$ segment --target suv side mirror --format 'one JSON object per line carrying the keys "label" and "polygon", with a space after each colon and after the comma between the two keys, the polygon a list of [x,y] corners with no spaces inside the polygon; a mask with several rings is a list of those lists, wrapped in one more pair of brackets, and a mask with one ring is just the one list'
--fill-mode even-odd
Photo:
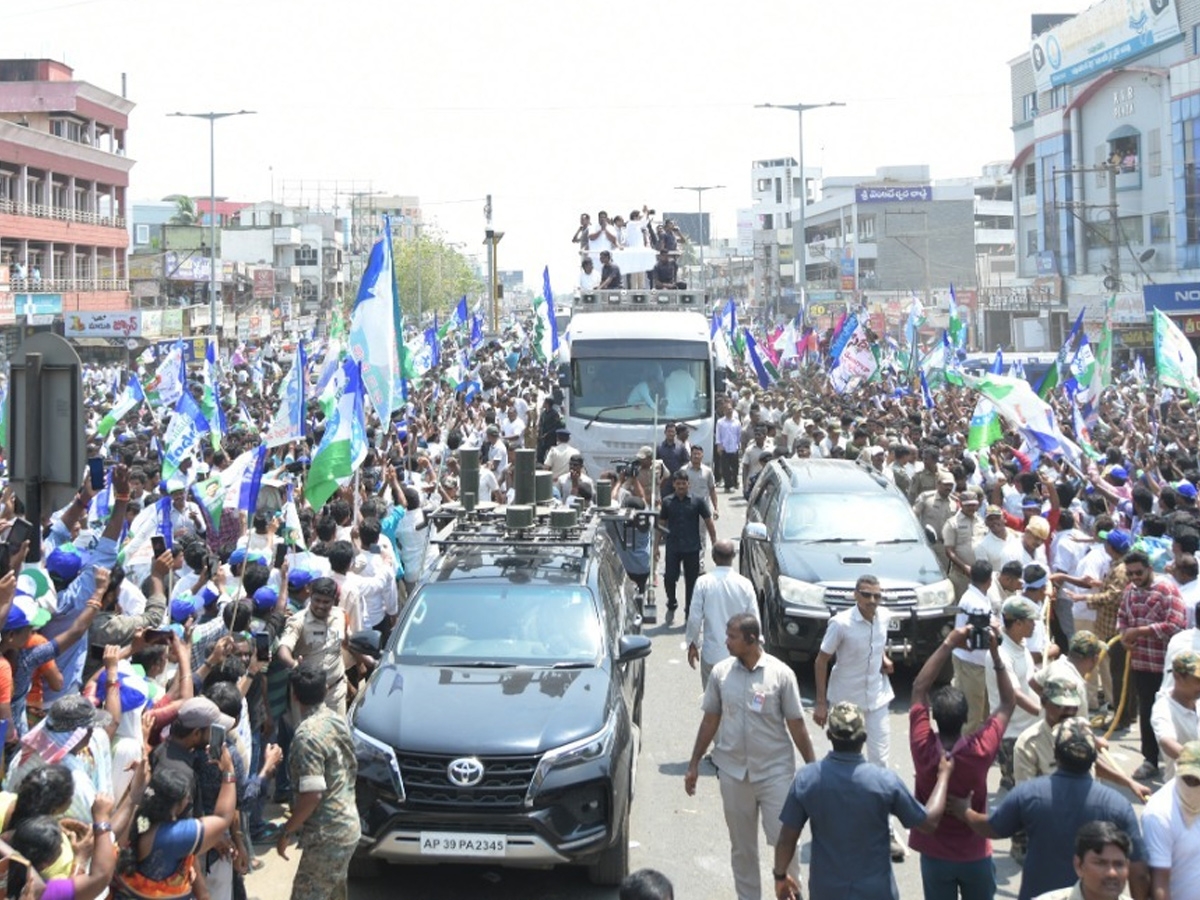
{"label": "suv side mirror", "polygon": [[755,522],[745,524],[743,535],[745,539],[761,541],[769,541],[769,535],[765,524]]}
{"label": "suv side mirror", "polygon": [[717,368],[715,374],[714,385],[716,393],[722,393],[726,391],[726,370],[723,368]]}
{"label": "suv side mirror", "polygon": [[381,644],[381,633],[374,629],[366,629],[350,635],[347,642],[351,650],[368,657],[379,660],[382,651]]}
{"label": "suv side mirror", "polygon": [[652,647],[651,639],[643,635],[626,635],[619,638],[617,663],[625,663],[644,658],[650,654]]}
{"label": "suv side mirror", "polygon": [[927,542],[931,546],[938,544],[938,535],[931,525],[925,525],[924,530]]}
{"label": "suv side mirror", "polygon": [[564,364],[559,366],[557,370],[557,382],[559,387],[566,390],[570,388],[570,371],[569,366]]}

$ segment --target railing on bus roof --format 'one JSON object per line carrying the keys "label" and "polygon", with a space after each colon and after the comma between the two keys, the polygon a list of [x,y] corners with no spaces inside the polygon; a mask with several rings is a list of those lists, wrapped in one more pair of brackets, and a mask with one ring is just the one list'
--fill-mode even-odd
{"label": "railing on bus roof", "polygon": [[711,307],[709,295],[705,292],[686,290],[633,290],[609,290],[581,292],[576,294],[572,306],[573,312],[610,310],[629,311],[651,311],[678,310],[697,311],[707,315]]}

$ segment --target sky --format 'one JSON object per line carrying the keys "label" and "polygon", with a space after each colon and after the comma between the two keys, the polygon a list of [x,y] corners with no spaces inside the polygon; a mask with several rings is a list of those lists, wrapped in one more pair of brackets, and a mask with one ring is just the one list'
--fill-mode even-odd
{"label": "sky", "polygon": [[48,57],[66,61],[78,78],[119,93],[123,72],[133,102],[127,148],[135,161],[129,195],[134,202],[209,191],[208,123],[168,117],[170,112],[257,111],[216,124],[216,193],[234,200],[269,200],[317,200],[317,182],[324,185],[323,205],[332,207],[332,187],[419,195],[426,218],[468,253],[483,253],[484,197],[491,193],[495,228],[506,232],[498,248],[499,269],[524,269],[527,287],[538,287],[546,265],[557,293],[576,284],[578,259],[570,240],[582,211],[628,212],[645,204],[662,211],[695,211],[697,194],[673,189],[679,185],[725,185],[703,195],[715,237],[736,238],[736,210],[751,205],[751,161],[797,155],[797,119],[790,111],[754,109],[755,103],[844,102],[846,107],[808,112],[804,119],[806,165],[831,176],[872,175],[881,165],[928,164],[935,179],[975,175],[986,163],[1013,157],[1009,62],[1029,48],[1031,12],[1082,12],[1083,0],[1006,0],[1004,4],[879,0],[762,0],[746,4],[691,0],[655,0],[623,6],[577,5],[559,0],[342,0],[335,4],[298,0],[15,0],[4,12],[0,57]]}

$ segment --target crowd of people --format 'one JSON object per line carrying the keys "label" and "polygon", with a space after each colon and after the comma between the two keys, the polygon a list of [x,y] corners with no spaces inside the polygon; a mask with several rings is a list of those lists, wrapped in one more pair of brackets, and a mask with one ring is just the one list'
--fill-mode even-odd
{"label": "crowd of people", "polygon": [[[1196,628],[1199,465],[1194,408],[1173,391],[1125,376],[1099,399],[1089,441],[1094,454],[1082,467],[1024,442],[1013,422],[991,445],[968,448],[973,391],[949,384],[930,408],[919,396],[882,383],[838,396],[815,370],[764,389],[744,387],[718,409],[715,466],[725,492],[748,495],[763,468],[784,457],[850,459],[890,482],[906,496],[956,591],[957,626],[922,667],[913,685],[908,735],[916,782],[906,785],[889,770],[893,662],[886,653],[888,613],[876,577],[864,574],[854,587],[855,606],[831,618],[814,669],[816,693],[811,722],[825,729],[834,751],[815,765],[794,674],[761,653],[754,584],[727,569],[730,560],[713,551],[714,572],[696,581],[688,658],[722,639],[728,654],[704,672],[703,716],[684,787],[691,793],[706,749],[718,771],[739,898],[760,897],[757,819],[774,851],[777,896],[799,896],[795,846],[805,825],[811,830],[810,896],[899,897],[890,865],[917,851],[926,898],[991,898],[997,890],[991,838],[1011,838],[1010,854],[1022,867],[1019,898],[1118,897],[1200,897],[1194,824],[1200,792],[1200,652],[1200,629]],[[1108,736],[1136,723],[1142,762],[1130,772],[1108,752]],[[999,792],[989,794],[988,772],[999,768]],[[910,829],[906,847],[895,821]],[[746,717],[746,707],[770,717]],[[1146,806],[1140,818],[1130,800]]]}
{"label": "crowd of people", "polygon": [[[529,446],[552,475],[558,503],[594,503],[597,479],[612,481],[615,504],[658,511],[659,557],[649,530],[620,545],[631,585],[643,591],[660,562],[669,621],[682,599],[688,662],[700,668],[704,714],[684,783],[694,792],[710,746],[725,807],[738,897],[759,897],[759,824],[775,849],[776,896],[797,896],[800,874],[795,844],[807,826],[813,849],[807,873],[811,896],[897,897],[891,862],[917,852],[927,898],[994,896],[991,838],[1012,838],[1012,856],[1022,862],[1021,900],[1079,886],[1079,897],[1118,896],[1127,878],[1133,897],[1200,895],[1195,816],[1200,809],[1200,630],[1195,626],[1200,472],[1194,410],[1173,392],[1125,376],[1100,397],[1090,438],[1097,455],[1081,470],[1028,446],[1011,427],[989,448],[967,448],[973,393],[948,385],[932,408],[883,382],[836,395],[818,368],[796,370],[770,388],[736,387],[718,401],[715,448],[691,444],[685,423],[674,423],[617,471],[589,472],[563,426],[562,397],[546,369],[521,359],[518,338],[477,348],[473,394],[447,387],[435,367],[392,416],[366,415],[366,453],[353,478],[315,509],[305,501],[305,482],[330,412],[315,400],[307,405],[307,437],[269,446],[256,506],[214,508],[199,490],[264,441],[288,368],[286,347],[237,348],[219,373],[228,421],[220,439],[199,441],[165,480],[162,451],[169,412],[147,401],[102,430],[118,399],[121,368],[88,366],[89,455],[108,461],[103,487],[84,479],[77,496],[14,548],[0,587],[0,716],[6,763],[0,806],[10,893],[218,900],[243,895],[263,848],[303,846],[292,897],[342,897],[357,833],[354,748],[343,714],[373,663],[351,638],[361,630],[391,631],[422,571],[431,508],[460,499],[459,450],[480,448],[479,499],[512,502],[515,451]],[[889,768],[892,661],[885,652],[888,611],[873,576],[858,579],[854,607],[832,619],[814,669],[815,705],[805,712],[794,671],[762,651],[754,586],[732,570],[737,548],[714,531],[722,505],[747,496],[763,468],[787,456],[851,459],[893,483],[909,500],[957,591],[960,620],[915,680],[908,738],[917,778],[907,785]],[[1142,761],[1132,773],[1115,762],[1103,733],[1137,723]],[[20,497],[3,494],[0,537],[25,514]],[[144,511],[163,508],[155,541],[135,542]],[[642,872],[628,890],[654,890],[667,897],[664,876]],[[834,752],[817,761],[808,728],[824,728]],[[998,766],[1002,788],[989,796],[987,775]],[[969,638],[981,615],[987,623],[984,643]],[[1147,803],[1139,820],[1128,798]]]}

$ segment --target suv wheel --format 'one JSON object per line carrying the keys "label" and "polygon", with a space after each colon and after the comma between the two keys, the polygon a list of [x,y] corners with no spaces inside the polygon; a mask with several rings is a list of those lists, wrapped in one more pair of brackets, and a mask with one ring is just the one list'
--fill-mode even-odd
{"label": "suv wheel", "polygon": [[629,804],[622,819],[613,845],[602,853],[595,863],[588,866],[588,878],[591,883],[600,886],[618,886],[628,873],[629,867]]}

